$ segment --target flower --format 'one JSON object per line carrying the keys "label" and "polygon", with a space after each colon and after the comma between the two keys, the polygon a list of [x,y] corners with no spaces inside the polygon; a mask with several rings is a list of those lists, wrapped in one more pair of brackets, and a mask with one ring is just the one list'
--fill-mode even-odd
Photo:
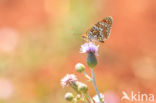
{"label": "flower", "polygon": [[76,71],[80,73],[84,72],[85,68],[85,66],[83,64],[79,63],[78,62],[75,66]]}
{"label": "flower", "polygon": [[98,55],[98,49],[99,45],[96,46],[94,43],[90,42],[88,43],[86,43],[82,45],[81,46],[80,52],[83,53],[92,53]]}
{"label": "flower", "polygon": [[87,66],[88,66],[93,69],[97,64],[97,60],[95,55],[98,55],[98,49],[99,45],[96,46],[94,43],[90,42],[88,43],[84,43],[86,44],[81,45],[81,50],[80,48],[81,53],[88,53],[87,60]]}
{"label": "flower", "polygon": [[69,92],[65,94],[65,99],[68,101],[72,101],[74,97],[72,93]]}
{"label": "flower", "polygon": [[[93,99],[95,102],[96,103],[101,103],[99,99],[98,95],[95,95],[93,98]],[[104,102],[104,96],[101,92],[100,94],[100,97],[103,102]]]}
{"label": "flower", "polygon": [[78,86],[78,91],[82,93],[86,93],[88,90],[88,86],[85,84],[81,82],[77,82]]}
{"label": "flower", "polygon": [[71,81],[72,82],[76,82],[77,80],[76,76],[73,74],[68,74],[62,79],[61,80],[61,85],[64,87],[69,85]]}

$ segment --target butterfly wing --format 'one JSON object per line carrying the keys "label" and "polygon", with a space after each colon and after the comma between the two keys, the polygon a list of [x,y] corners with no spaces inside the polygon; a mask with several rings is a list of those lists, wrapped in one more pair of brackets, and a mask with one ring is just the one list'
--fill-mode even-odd
{"label": "butterfly wing", "polygon": [[107,40],[110,35],[110,34],[112,27],[113,20],[112,17],[109,16],[109,17],[104,18],[101,22],[104,33],[103,32],[104,36],[104,39]]}
{"label": "butterfly wing", "polygon": [[110,33],[112,26],[112,20],[113,22],[112,17],[107,17],[105,18],[101,21],[100,21],[97,23],[91,28],[82,36],[85,40],[90,41],[95,41],[104,42],[104,40],[107,40],[110,34]]}

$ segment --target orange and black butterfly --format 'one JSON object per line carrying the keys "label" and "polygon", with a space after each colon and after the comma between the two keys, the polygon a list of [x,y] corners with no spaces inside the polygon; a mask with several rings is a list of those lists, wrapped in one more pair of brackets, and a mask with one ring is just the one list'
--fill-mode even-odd
{"label": "orange and black butterfly", "polygon": [[104,44],[104,40],[107,40],[110,34],[111,28],[112,30],[112,25],[113,21],[112,17],[108,16],[109,17],[106,17],[101,21],[98,22],[92,27],[84,34],[82,34],[82,38],[85,40],[90,42],[93,41],[103,42]]}

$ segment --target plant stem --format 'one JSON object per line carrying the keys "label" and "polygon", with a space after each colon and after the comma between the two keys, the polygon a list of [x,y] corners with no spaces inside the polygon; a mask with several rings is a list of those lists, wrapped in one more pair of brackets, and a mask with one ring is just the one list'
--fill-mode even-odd
{"label": "plant stem", "polygon": [[95,77],[94,70],[95,69],[91,68],[92,80],[93,84],[97,94],[99,99],[101,103],[103,103],[103,101],[101,99],[99,91],[96,84]]}
{"label": "plant stem", "polygon": [[88,103],[87,98],[86,100],[86,95],[82,94],[83,100],[83,102]]}
{"label": "plant stem", "polygon": [[90,103],[94,103],[88,92],[86,93],[88,98],[90,102]]}
{"label": "plant stem", "polygon": [[92,81],[91,77],[85,72],[83,72],[84,76],[90,81]]}

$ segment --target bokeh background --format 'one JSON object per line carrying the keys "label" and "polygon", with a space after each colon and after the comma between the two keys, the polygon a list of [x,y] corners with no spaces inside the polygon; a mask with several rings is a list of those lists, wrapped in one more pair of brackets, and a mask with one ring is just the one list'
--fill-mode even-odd
{"label": "bokeh background", "polygon": [[[60,79],[68,73],[72,73],[76,74],[80,81],[85,82],[89,87],[89,92],[93,97],[95,93],[92,85],[80,74],[76,73],[74,67],[76,63],[80,62],[86,64],[86,55],[79,52],[80,46],[85,42],[81,39],[80,34],[85,33],[87,29],[93,25],[93,24],[107,16],[112,16],[114,20],[110,37],[104,44],[100,44],[98,60],[98,66],[95,68],[97,84],[99,89],[102,93],[105,93],[108,103],[132,103],[127,101],[119,101],[122,95],[122,91],[126,91],[127,93],[131,93],[131,91],[150,94],[151,93],[156,95],[156,0],[0,0],[0,103],[67,103],[64,99],[64,94],[68,91],[72,91],[71,89],[65,88],[63,89],[60,84]],[[86,66],[86,70],[89,75],[90,71]],[[144,102],[136,102],[140,103]]]}

